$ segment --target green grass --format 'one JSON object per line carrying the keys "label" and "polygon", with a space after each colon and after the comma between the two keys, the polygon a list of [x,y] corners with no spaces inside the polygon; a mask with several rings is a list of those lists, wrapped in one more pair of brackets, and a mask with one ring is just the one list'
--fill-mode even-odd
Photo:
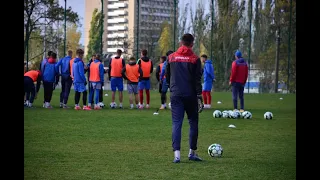
{"label": "green grass", "polygon": [[[270,180],[289,180],[296,179],[296,95],[264,94],[255,94],[245,95],[246,110],[252,112],[253,116],[252,120],[238,119],[213,119],[212,114],[213,110],[206,110],[200,114],[198,148],[198,154],[205,160],[201,162],[190,162],[187,158],[188,148],[188,120],[184,120],[182,135],[181,164],[172,164],[173,156],[171,144],[171,115],[170,110],[161,111],[157,117],[152,115],[155,109],[159,107],[159,95],[156,91],[152,92],[151,105],[153,109],[147,110],[128,110],[128,94],[124,94],[124,110],[106,108],[99,111],[76,111],[72,109],[58,109],[59,99],[57,90],[54,94],[52,104],[54,109],[42,109],[42,93],[35,102],[36,108],[24,110],[24,175],[26,180],[47,179],[73,179],[77,180],[86,179],[180,179],[184,180],[189,179],[226,179],[235,180],[239,179]],[[231,93],[218,93],[213,93],[213,107],[222,110],[232,109]],[[208,146],[214,143],[220,143],[224,149],[223,158],[215,159],[208,156],[207,151]],[[273,120],[263,120],[263,113],[270,110],[274,116]],[[104,98],[105,105],[110,105],[110,96]],[[228,128],[228,124],[233,124],[238,128],[234,129]],[[69,105],[74,100],[72,92]],[[222,104],[217,104],[216,101],[222,101]],[[278,97],[284,97],[281,102]]]}

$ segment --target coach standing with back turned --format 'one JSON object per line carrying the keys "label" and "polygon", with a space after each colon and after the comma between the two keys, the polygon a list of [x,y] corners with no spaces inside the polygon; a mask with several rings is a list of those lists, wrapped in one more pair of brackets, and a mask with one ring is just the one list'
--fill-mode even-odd
{"label": "coach standing with back turned", "polygon": [[172,123],[172,145],[174,153],[174,159],[173,163],[180,163],[181,132],[182,124],[184,118],[184,114],[186,111],[190,127],[189,134],[189,144],[190,148],[188,156],[189,160],[198,161],[203,161],[195,152],[197,150],[198,130],[198,123],[199,117],[198,113],[202,111],[203,107],[202,96],[202,89],[201,80],[202,72],[200,58],[194,54],[192,50],[194,38],[191,34],[184,34],[181,39],[180,46],[177,51],[169,55],[167,64],[166,69],[166,78],[170,88],[171,101]]}

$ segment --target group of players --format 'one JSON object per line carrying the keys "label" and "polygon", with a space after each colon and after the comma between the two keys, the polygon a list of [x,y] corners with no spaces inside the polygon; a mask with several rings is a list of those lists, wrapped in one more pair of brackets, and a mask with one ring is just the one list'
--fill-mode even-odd
{"label": "group of players", "polygon": [[[76,58],[72,58],[73,52],[69,49],[68,55],[56,62],[57,54],[49,50],[48,57],[42,61],[39,70],[33,70],[29,71],[24,74],[25,107],[32,107],[33,102],[40,88],[41,80],[44,88],[44,97],[43,108],[52,108],[51,104],[52,94],[60,79],[61,81],[60,108],[69,108],[67,104],[72,84],[74,85],[75,95],[75,110],[81,110],[79,103],[82,92],[83,110],[100,109],[104,106],[103,99],[104,74],[108,73],[109,80],[111,85],[112,95],[110,106],[112,108],[116,108],[115,96],[117,89],[119,93],[119,108],[123,108],[123,79],[127,80],[127,87],[129,98],[130,108],[133,109],[135,100],[135,107],[141,109],[146,108],[150,108],[150,77],[153,72],[153,64],[151,60],[147,55],[147,50],[141,50],[141,58],[137,60],[133,57],[130,58],[127,64],[121,56],[123,52],[119,49],[116,56],[109,61],[109,70],[106,71],[101,61],[101,56],[98,54],[93,55],[86,66],[83,61],[83,55],[84,53],[82,49],[78,49],[76,53]],[[211,90],[215,81],[214,72],[212,61],[207,59],[207,55],[203,54],[200,58],[203,65],[202,74],[204,81],[202,91],[202,95],[204,103],[204,108],[211,108]],[[166,72],[167,60],[169,56],[173,51],[169,50],[165,56],[160,57],[160,63],[156,69],[156,77],[159,83],[159,92],[161,96],[161,104],[160,109],[167,109],[166,103],[167,99],[166,95],[169,87],[166,78]],[[146,105],[144,106],[144,101],[143,90],[145,90],[146,96]],[[89,86],[89,96],[87,93],[87,83]],[[243,103],[241,103],[241,110],[243,110]],[[241,52],[237,51],[238,55],[241,56]],[[87,105],[87,97],[90,99]],[[87,80],[84,74],[87,73]],[[34,85],[35,81],[37,85]]]}
{"label": "group of players", "polygon": [[[83,94],[83,110],[100,109],[104,106],[103,99],[104,74],[108,73],[112,92],[112,97],[110,107],[114,108],[118,106],[114,100],[117,89],[119,93],[119,108],[123,108],[123,79],[127,79],[127,87],[129,98],[130,108],[134,109],[133,98],[135,101],[135,108],[150,108],[150,77],[153,72],[153,64],[151,60],[147,55],[147,50],[141,50],[141,57],[138,61],[132,56],[126,65],[124,58],[121,58],[122,50],[117,50],[116,56],[109,61],[109,70],[106,71],[101,61],[101,56],[98,54],[93,55],[86,66],[83,61],[83,50],[78,49],[76,53],[76,58],[72,58],[73,52],[69,49],[68,55],[56,62],[57,54],[49,50],[48,57],[42,61],[39,70],[33,70],[29,71],[24,74],[25,97],[25,107],[32,107],[33,102],[40,88],[41,80],[44,88],[44,99],[43,108],[52,108],[50,103],[53,91],[61,79],[60,108],[69,108],[67,104],[72,84],[74,85],[75,95],[75,110],[81,109],[79,104],[81,93]],[[204,80],[203,95],[205,104],[204,108],[211,108],[211,90],[214,80],[214,71],[212,61],[207,59],[207,55],[202,55],[201,59],[204,64],[203,72]],[[167,61],[167,57],[174,52],[170,50],[165,55],[160,58],[160,63],[156,69],[156,77],[159,82],[159,92],[161,95],[161,105],[160,109],[167,109],[167,102],[166,94],[169,88],[166,79],[165,72]],[[146,104],[144,107],[143,99],[144,101],[143,90],[146,92]],[[87,94],[86,87],[87,83],[89,86],[89,95]],[[87,105],[87,95],[90,100]],[[87,73],[87,81],[84,74]],[[37,82],[36,88],[33,82]]]}
{"label": "group of players", "polygon": [[[213,66],[211,60],[207,60],[207,55],[202,55],[200,59],[192,50],[194,38],[191,34],[184,34],[181,39],[180,46],[175,52],[168,51],[166,56],[161,57],[160,63],[157,69],[156,76],[160,85],[159,90],[161,94],[161,109],[166,109],[166,92],[170,87],[170,93],[172,124],[172,146],[174,154],[174,158],[173,163],[180,163],[181,135],[182,124],[185,112],[187,114],[190,127],[189,132],[189,148],[188,159],[194,161],[203,161],[196,153],[197,148],[199,113],[205,108],[210,108],[211,104],[211,89],[215,80]],[[52,108],[50,104],[52,93],[58,83],[61,75],[61,82],[62,88],[60,96],[60,108],[67,108],[67,102],[71,86],[74,85],[75,95],[75,110],[81,109],[79,104],[81,93],[83,94],[83,110],[91,110],[94,101],[94,109],[101,109],[98,103],[102,101],[102,93],[101,89],[104,84],[104,74],[106,73],[101,62],[101,58],[99,54],[95,55],[86,66],[82,60],[84,52],[81,48],[76,51],[76,58],[72,58],[72,51],[68,51],[68,55],[56,63],[56,53],[49,52],[48,57],[42,61],[40,70],[33,70],[29,71],[24,74],[24,83],[26,106],[31,107],[34,99],[40,88],[41,81],[43,82],[44,92],[44,108]],[[133,101],[133,94],[135,99],[136,108],[144,108],[143,101],[143,90],[145,90],[147,95],[146,108],[149,108],[150,98],[150,76],[153,71],[153,65],[151,60],[147,56],[147,50],[141,50],[141,58],[137,60],[131,57],[126,65],[121,55],[122,52],[118,49],[117,56],[110,61],[108,74],[111,82],[112,98],[111,107],[115,107],[115,91],[119,90],[119,107],[122,108],[123,90],[123,79],[127,79],[127,87],[129,95],[130,108],[134,108]],[[244,110],[244,87],[246,83],[248,75],[248,66],[240,51],[235,51],[235,59],[232,63],[231,73],[229,83],[232,87],[232,93],[234,109],[237,110],[238,96],[240,100],[240,112]],[[89,82],[89,102],[87,105],[87,94],[86,85]],[[205,83],[200,83],[203,75]],[[88,82],[85,76],[86,71],[88,74]],[[38,82],[35,88],[34,82]],[[92,99],[95,93],[95,100]],[[202,69],[201,61],[204,65]]]}

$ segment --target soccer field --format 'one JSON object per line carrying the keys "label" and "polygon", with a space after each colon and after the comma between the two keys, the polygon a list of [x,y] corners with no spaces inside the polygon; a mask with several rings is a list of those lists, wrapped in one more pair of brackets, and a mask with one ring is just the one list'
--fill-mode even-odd
{"label": "soccer field", "polygon": [[[47,179],[74,179],[78,180],[87,179],[146,179],[150,180],[157,179],[195,179],[200,180],[204,179],[257,180],[289,180],[296,179],[296,96],[279,94],[245,94],[245,101],[246,109],[252,113],[253,118],[249,120],[243,119],[214,119],[212,115],[213,109],[224,110],[232,110],[231,92],[223,93],[213,93],[212,109],[203,111],[200,115],[199,126],[198,155],[205,161],[201,162],[193,162],[188,160],[188,136],[189,126],[186,117],[183,124],[182,135],[181,164],[172,164],[173,156],[171,144],[171,115],[170,110],[159,111],[159,116],[153,116],[153,112],[160,106],[160,95],[155,91],[151,91],[151,110],[129,110],[128,93],[124,93],[124,103],[125,109],[109,109],[111,96],[104,97],[104,102],[107,106],[103,110],[77,111],[73,109],[59,109],[59,90],[55,90],[52,103],[54,109],[42,109],[43,96],[41,92],[34,104],[36,108],[24,109],[24,176],[26,180]],[[214,143],[220,143],[224,150],[223,157],[218,159],[211,158],[207,153],[208,146]],[[263,114],[267,111],[271,111],[275,118],[271,120],[263,120]],[[74,95],[72,92],[69,99],[70,107],[74,102]],[[236,129],[228,128],[228,124],[234,124]],[[220,100],[223,104],[216,104]],[[283,100],[278,99],[283,96]]]}

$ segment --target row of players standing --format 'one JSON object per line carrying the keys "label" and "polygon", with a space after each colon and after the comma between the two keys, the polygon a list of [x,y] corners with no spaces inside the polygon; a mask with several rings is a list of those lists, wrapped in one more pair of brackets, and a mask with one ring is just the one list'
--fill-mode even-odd
{"label": "row of players standing", "polygon": [[[146,96],[146,108],[149,108],[150,100],[150,77],[153,71],[153,63],[147,56],[147,50],[141,50],[141,57],[136,64],[135,58],[130,58],[129,63],[125,66],[125,60],[121,57],[122,51],[117,49],[117,56],[111,59],[109,63],[109,69],[108,73],[112,92],[112,101],[109,106],[113,108],[117,107],[115,100],[116,89],[119,93],[119,108],[123,107],[122,103],[123,99],[123,78],[127,80],[129,96],[130,108],[133,108],[133,99],[132,95],[134,95],[137,108],[144,108],[143,98],[143,91],[145,88]],[[48,108],[52,108],[50,102],[52,97],[52,93],[59,81],[59,76],[61,76],[61,82],[60,105],[61,108],[68,108],[67,104],[71,87],[74,82],[74,78],[72,75],[73,63],[76,58],[72,59],[73,52],[68,50],[68,55],[56,63],[56,54],[50,51],[47,58],[42,61],[40,68],[42,74],[42,78],[44,90],[44,102],[43,107]],[[93,55],[88,64],[85,66],[82,60],[83,57],[79,58],[76,62],[81,61],[83,66],[83,73],[87,72],[89,87],[89,101],[88,106],[86,106],[87,98],[86,100],[87,94],[85,87],[75,85],[76,89],[75,98],[75,109],[80,109],[79,103],[81,91],[83,94],[83,109],[91,109],[93,104],[95,109],[100,109],[103,105],[103,93],[102,88],[104,85],[104,74],[107,73],[102,64],[100,55]],[[204,99],[204,108],[211,108],[211,92],[213,84],[215,80],[214,75],[214,69],[211,60],[207,60],[207,55],[202,55],[201,60],[204,64],[203,72],[204,80],[202,95]],[[169,50],[166,54],[167,55],[160,58],[160,63],[157,67],[156,72],[156,77],[159,82],[159,92],[161,95],[161,105],[160,109],[165,109],[167,99],[166,94],[168,90],[168,84],[166,83],[165,70],[167,62],[166,59],[173,51]],[[85,77],[81,76],[76,76],[75,82],[86,82]],[[131,67],[135,68],[134,72],[136,76],[126,75],[126,72],[133,73],[130,71],[126,71],[126,69],[131,69]],[[27,101],[28,106],[32,106],[33,98],[28,98]],[[38,85],[35,92],[39,91],[40,85]],[[31,82],[32,77],[27,80]],[[94,94],[96,95],[94,99]]]}
{"label": "row of players standing", "polygon": [[[52,108],[50,103],[51,101],[53,91],[59,82],[60,77],[61,75],[61,82],[60,105],[61,108],[68,108],[67,104],[72,83],[74,85],[75,95],[75,109],[81,109],[79,104],[81,93],[83,94],[83,110],[90,110],[94,102],[94,109],[100,109],[103,99],[103,95],[102,88],[104,84],[104,75],[106,72],[101,61],[100,55],[94,55],[87,65],[84,64],[83,59],[84,50],[78,49],[76,53],[76,58],[72,58],[73,51],[68,51],[68,55],[60,60],[59,62],[56,62],[56,53],[48,52],[48,57],[41,62],[40,69],[36,71],[32,70],[25,73],[24,76],[24,80],[26,100],[25,105],[31,107],[34,100],[40,88],[41,81],[43,82],[44,92],[44,102],[43,107],[48,108]],[[110,60],[108,73],[111,84],[112,96],[112,101],[109,105],[114,108],[116,107],[115,98],[116,90],[119,90],[119,107],[122,108],[123,93],[123,78],[127,80],[128,86],[127,88],[130,95],[130,107],[133,108],[132,95],[135,95],[136,108],[144,108],[143,97],[143,90],[146,90],[146,108],[149,108],[150,100],[150,76],[153,71],[153,65],[151,60],[147,56],[147,50],[141,50],[141,58],[137,61],[132,56],[129,60],[129,62],[126,66],[125,61],[121,56],[122,51],[117,49],[117,56]],[[86,71],[88,75],[89,89],[89,102],[87,106],[87,93],[86,89],[87,81],[85,75]],[[37,82],[37,87],[34,86],[33,82]],[[138,97],[138,89],[140,96],[140,103]],[[96,94],[95,99],[92,97]]]}

